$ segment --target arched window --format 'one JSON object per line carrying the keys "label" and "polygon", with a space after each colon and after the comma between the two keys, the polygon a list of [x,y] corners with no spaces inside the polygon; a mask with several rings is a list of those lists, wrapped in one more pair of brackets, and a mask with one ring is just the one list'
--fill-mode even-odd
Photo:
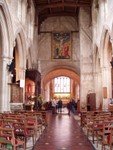
{"label": "arched window", "polygon": [[54,78],[54,93],[70,93],[70,78],[65,76],[59,76],[61,77]]}

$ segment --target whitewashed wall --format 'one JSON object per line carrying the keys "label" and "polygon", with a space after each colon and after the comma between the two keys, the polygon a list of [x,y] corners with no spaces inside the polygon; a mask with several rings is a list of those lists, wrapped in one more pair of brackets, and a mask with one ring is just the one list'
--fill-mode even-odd
{"label": "whitewashed wall", "polygon": [[80,11],[79,19],[80,31],[80,96],[81,108],[86,109],[87,104],[86,100],[87,94],[90,92],[88,91],[94,92],[94,86],[93,69],[93,59],[92,42],[92,31],[91,20],[90,9],[86,8],[81,8]]}
{"label": "whitewashed wall", "polygon": [[55,60],[55,61],[51,59],[51,33],[41,33],[39,36],[38,41],[39,39],[38,52],[38,60],[40,65],[41,71],[42,76],[46,74],[49,71],[56,68],[61,67],[71,68],[77,72],[79,75],[80,71],[80,67],[79,63],[80,59],[79,48],[80,43],[79,42],[79,32],[74,32],[74,31],[78,31],[78,27],[76,19],[72,17],[52,17],[54,18],[49,18],[44,21],[41,26],[41,31],[47,31],[54,32],[52,31],[59,32],[69,32],[73,31],[72,33],[72,39],[71,37],[72,43],[72,59],[70,60]]}

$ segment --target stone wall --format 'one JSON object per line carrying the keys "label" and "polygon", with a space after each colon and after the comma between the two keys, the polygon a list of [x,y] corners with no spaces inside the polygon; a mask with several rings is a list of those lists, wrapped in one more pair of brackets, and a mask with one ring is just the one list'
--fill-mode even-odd
{"label": "stone wall", "polygon": [[[112,42],[113,32],[113,4],[112,0],[106,1],[101,0],[99,1],[93,1],[92,14],[92,23],[93,29],[92,27],[93,35],[93,39],[92,43],[94,58],[94,75],[95,81],[94,86],[95,84],[95,91],[97,92],[96,97],[97,103],[97,107],[99,107],[99,105],[103,105],[103,108],[107,109],[108,108],[109,98],[112,97],[112,89],[111,85],[112,83],[111,78],[111,74],[113,77],[113,75],[111,72],[110,60],[112,59],[113,51],[113,40]],[[103,89],[106,88],[107,90],[107,96],[105,99],[104,96]]]}
{"label": "stone wall", "polygon": [[[39,42],[38,49],[38,59],[41,70],[40,69],[42,77],[49,71],[56,68],[60,67],[65,68],[71,68],[77,72],[79,75],[80,71],[80,66],[79,61],[80,57],[79,50],[80,52],[79,47],[80,43],[79,42],[79,35],[77,22],[75,18],[71,17],[52,17],[54,18],[49,18],[44,21],[41,26],[41,31],[46,31],[50,32],[50,33],[40,33],[39,37],[38,38]],[[52,45],[51,39],[51,32],[67,32],[71,32],[72,53],[72,57],[71,60],[65,59],[67,60],[55,60],[55,61],[51,59],[51,43]]]}

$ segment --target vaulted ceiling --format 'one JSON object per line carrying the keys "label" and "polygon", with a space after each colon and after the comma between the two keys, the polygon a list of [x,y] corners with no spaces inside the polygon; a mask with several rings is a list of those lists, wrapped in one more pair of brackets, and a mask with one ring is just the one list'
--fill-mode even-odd
{"label": "vaulted ceiling", "polygon": [[79,8],[82,7],[90,7],[91,9],[92,0],[33,0],[34,2],[35,7],[36,11],[36,21],[38,18],[38,23],[39,29],[40,31],[40,25],[45,19],[49,17],[64,16],[69,16],[78,17],[79,12]]}

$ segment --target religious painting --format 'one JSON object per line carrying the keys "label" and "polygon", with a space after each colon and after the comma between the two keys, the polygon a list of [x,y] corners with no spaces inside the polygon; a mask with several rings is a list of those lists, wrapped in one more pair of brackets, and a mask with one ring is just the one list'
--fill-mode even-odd
{"label": "religious painting", "polygon": [[52,59],[57,59],[55,60],[60,59],[71,59],[71,33],[57,32],[59,33],[54,32],[53,34],[52,32]]}

